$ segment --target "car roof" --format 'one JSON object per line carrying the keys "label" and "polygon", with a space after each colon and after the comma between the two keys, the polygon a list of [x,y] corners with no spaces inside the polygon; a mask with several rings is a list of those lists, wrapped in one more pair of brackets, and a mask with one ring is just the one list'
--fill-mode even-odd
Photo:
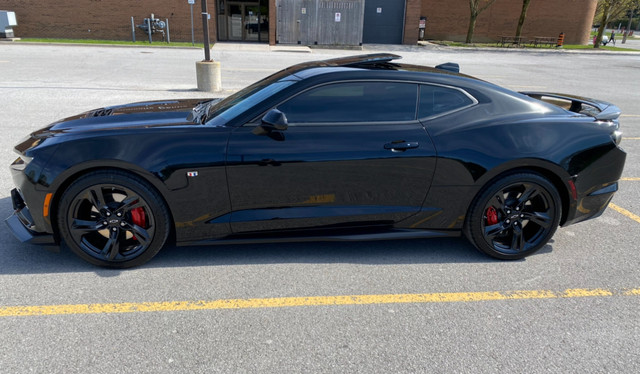
{"label": "car roof", "polygon": [[302,81],[311,78],[330,75],[337,73],[342,76],[349,75],[354,78],[372,77],[372,73],[376,78],[399,79],[412,79],[429,76],[429,80],[471,80],[477,82],[485,82],[480,79],[457,72],[459,64],[451,63],[442,64],[434,67],[398,63],[394,61],[403,58],[398,55],[387,53],[376,53],[316,61],[306,62],[288,67],[282,72]]}
{"label": "car roof", "polygon": [[490,102],[499,103],[510,112],[516,111],[529,112],[533,103],[536,107],[545,106],[549,110],[558,113],[560,109],[494,84],[480,79],[453,71],[452,67],[458,70],[458,65],[454,63],[447,63],[432,67],[420,65],[402,64],[394,61],[403,58],[398,55],[387,53],[376,53],[309,62],[294,65],[281,72],[307,86],[343,80],[360,79],[370,79],[403,80],[458,87],[465,90],[482,103]]}

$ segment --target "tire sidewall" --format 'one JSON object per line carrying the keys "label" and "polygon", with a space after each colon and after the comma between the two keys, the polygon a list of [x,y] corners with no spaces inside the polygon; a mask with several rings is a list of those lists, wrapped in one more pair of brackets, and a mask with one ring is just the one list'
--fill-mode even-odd
{"label": "tire sidewall", "polygon": [[[72,183],[64,192],[57,207],[58,230],[63,241],[70,250],[84,260],[95,265],[114,268],[126,268],[140,265],[148,261],[156,255],[166,242],[169,232],[169,215],[164,201],[151,185],[141,178],[129,173],[113,170],[115,171],[95,171],[81,177]],[[108,184],[129,189],[144,200],[152,214],[155,224],[154,234],[147,249],[139,255],[132,259],[124,261],[111,261],[99,259],[87,253],[75,242],[69,231],[68,213],[77,197],[80,194],[88,188],[100,184]]]}

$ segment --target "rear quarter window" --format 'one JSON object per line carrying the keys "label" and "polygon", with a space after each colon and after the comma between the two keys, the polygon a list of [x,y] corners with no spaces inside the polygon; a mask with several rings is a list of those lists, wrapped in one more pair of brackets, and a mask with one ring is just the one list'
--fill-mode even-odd
{"label": "rear quarter window", "polygon": [[456,110],[469,106],[475,103],[475,101],[463,92],[457,89],[439,86],[429,85],[420,85],[418,117],[423,118],[429,117]]}

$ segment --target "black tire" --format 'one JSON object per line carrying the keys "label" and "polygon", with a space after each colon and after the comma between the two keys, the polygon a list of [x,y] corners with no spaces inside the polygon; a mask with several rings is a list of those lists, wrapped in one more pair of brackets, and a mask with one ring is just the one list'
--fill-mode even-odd
{"label": "black tire", "polygon": [[57,215],[60,235],[70,249],[81,258],[95,265],[116,268],[125,268],[140,265],[148,261],[158,253],[166,241],[170,230],[168,209],[157,191],[140,177],[119,170],[104,170],[89,173],[74,181],[63,194],[58,206]]}
{"label": "black tire", "polygon": [[558,226],[561,215],[561,199],[554,185],[540,175],[531,173],[518,173],[504,176],[486,186],[474,200],[466,218],[464,231],[467,237],[478,250],[492,257],[505,260],[521,259],[536,252],[546,244],[554,234]]}

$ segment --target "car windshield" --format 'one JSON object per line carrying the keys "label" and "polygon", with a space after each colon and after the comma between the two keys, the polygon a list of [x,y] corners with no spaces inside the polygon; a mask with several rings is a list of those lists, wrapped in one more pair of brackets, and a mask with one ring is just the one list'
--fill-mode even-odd
{"label": "car windshield", "polygon": [[284,89],[300,79],[291,75],[290,69],[285,69],[253,84],[242,90],[222,100],[210,107],[207,116],[207,121],[213,119],[213,125],[217,126],[222,125],[235,118],[246,110],[252,107],[266,98]]}

